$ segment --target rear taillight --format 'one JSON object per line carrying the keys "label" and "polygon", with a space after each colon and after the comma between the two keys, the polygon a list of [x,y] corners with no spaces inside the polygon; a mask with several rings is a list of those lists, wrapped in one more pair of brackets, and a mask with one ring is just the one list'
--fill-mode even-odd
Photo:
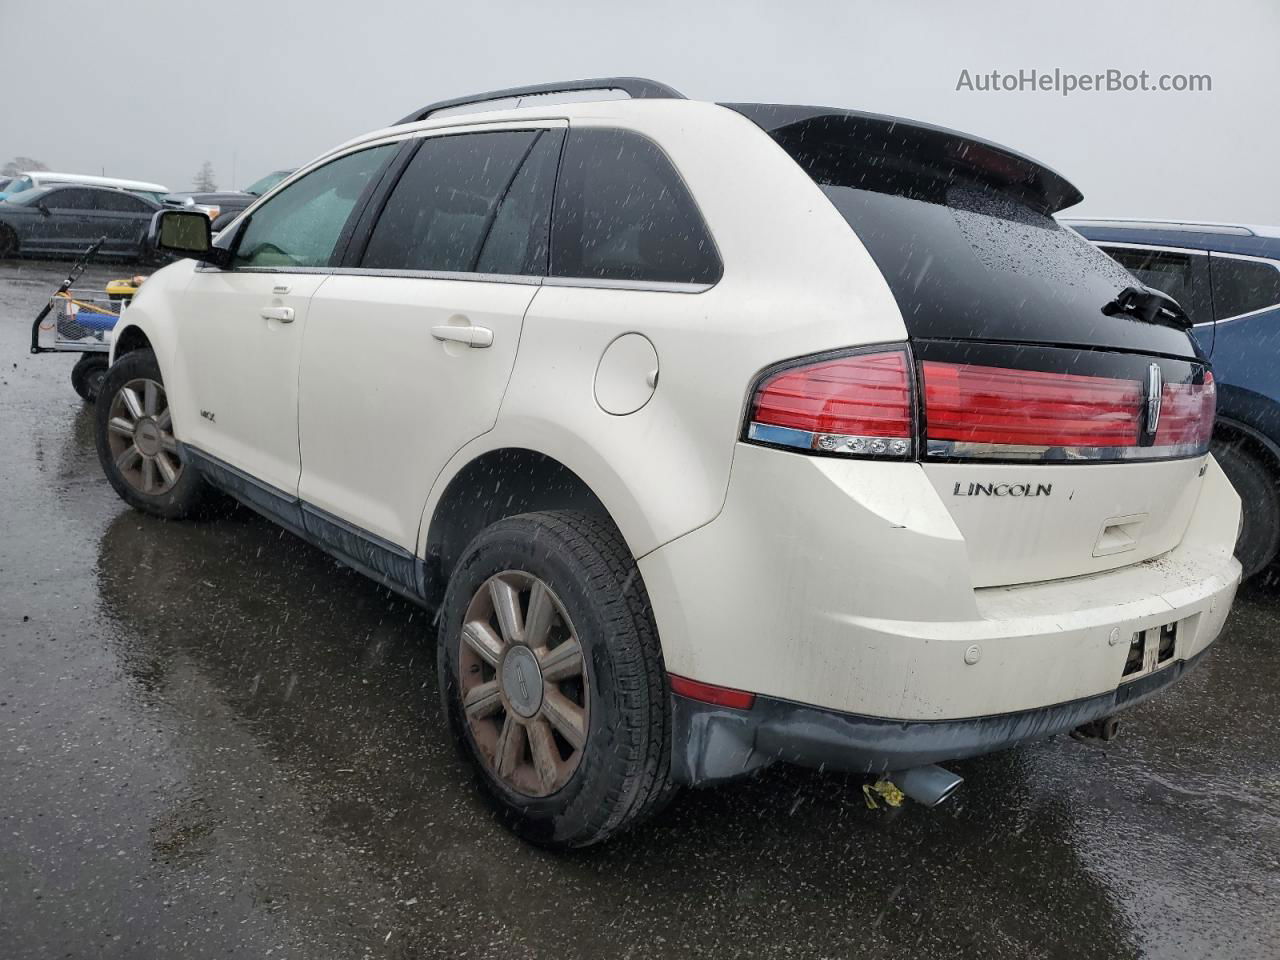
{"label": "rear taillight", "polygon": [[1205,372],[1203,384],[1164,384],[1160,390],[1160,404],[1151,404],[1143,383],[1137,380],[926,361],[922,367],[928,457],[1040,460],[1111,460],[1150,459],[1197,455],[1206,451],[1214,414],[1214,388],[1211,373]]}
{"label": "rear taillight", "polygon": [[1192,448],[1201,452],[1209,446],[1216,409],[1216,388],[1212,373],[1206,371],[1203,384],[1165,384],[1162,393],[1161,411],[1153,445],[1159,449]]}
{"label": "rear taillight", "polygon": [[756,386],[749,411],[747,437],[755,441],[824,452],[870,456],[909,457],[912,453],[913,421],[910,366],[904,349],[847,354],[798,364],[766,374]]}
{"label": "rear taillight", "polygon": [[[1143,360],[1147,380],[926,360],[919,364],[925,458],[1069,461],[1150,459],[1195,456],[1207,452],[1215,411],[1215,389],[1212,374],[1205,370],[1199,382],[1161,383],[1161,365]],[[909,458],[917,451],[913,361],[905,346],[817,357],[767,371],[755,387],[748,415],[747,440],[811,451],[849,456]]]}

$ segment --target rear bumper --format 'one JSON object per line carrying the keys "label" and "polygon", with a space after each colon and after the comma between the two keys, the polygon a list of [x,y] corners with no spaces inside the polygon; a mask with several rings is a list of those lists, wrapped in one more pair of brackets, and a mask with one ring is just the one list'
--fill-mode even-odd
{"label": "rear bumper", "polygon": [[672,774],[679,782],[692,786],[732,779],[778,761],[809,767],[849,772],[881,773],[989,753],[1032,741],[1042,740],[1135,706],[1175,682],[1203,658],[1203,651],[1190,660],[1178,660],[1157,671],[1099,695],[1020,712],[955,720],[929,721],[898,721],[834,711],[761,696],[750,710],[728,709],[673,695]]}
{"label": "rear bumper", "polygon": [[974,589],[966,544],[919,465],[812,458],[742,445],[737,452],[727,502],[717,519],[639,559],[655,615],[668,671],[690,679],[840,713],[906,722],[955,720],[1012,714],[1114,693],[1123,678],[1132,635],[1177,623],[1176,660],[1190,660],[1217,638],[1235,595],[1241,568],[1232,555],[1240,508],[1239,498],[1211,458],[1181,542],[1159,557],[1108,571],[1037,583]]}

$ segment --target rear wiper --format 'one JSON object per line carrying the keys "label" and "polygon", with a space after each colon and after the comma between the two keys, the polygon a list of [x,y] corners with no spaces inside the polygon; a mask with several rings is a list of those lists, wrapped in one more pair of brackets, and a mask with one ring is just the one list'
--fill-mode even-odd
{"label": "rear wiper", "polygon": [[1102,307],[1102,313],[1109,316],[1124,315],[1143,322],[1162,324],[1188,330],[1193,326],[1193,322],[1176,300],[1161,292],[1144,288],[1128,286],[1116,298]]}

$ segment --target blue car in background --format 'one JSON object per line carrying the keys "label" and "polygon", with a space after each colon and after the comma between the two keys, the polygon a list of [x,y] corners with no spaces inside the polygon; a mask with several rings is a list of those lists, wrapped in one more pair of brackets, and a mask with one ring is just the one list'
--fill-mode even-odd
{"label": "blue car in background", "polygon": [[1280,549],[1280,227],[1126,220],[1066,219],[1062,220],[1132,272],[1145,285],[1174,297],[1193,321],[1195,337],[1212,362],[1218,401],[1213,447],[1215,457],[1240,494],[1244,504],[1243,525],[1236,550],[1247,578],[1267,567]]}

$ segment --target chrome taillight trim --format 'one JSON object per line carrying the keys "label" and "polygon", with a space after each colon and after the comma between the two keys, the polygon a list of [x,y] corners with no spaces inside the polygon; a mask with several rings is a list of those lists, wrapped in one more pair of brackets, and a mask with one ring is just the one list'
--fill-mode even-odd
{"label": "chrome taillight trim", "polygon": [[1208,444],[1178,444],[1158,446],[1112,446],[1108,447],[1068,446],[1054,447],[964,442],[929,438],[926,444],[926,454],[929,458],[948,459],[975,459],[1062,462],[1129,461],[1194,458],[1206,454],[1209,448]]}
{"label": "chrome taillight trim", "polygon": [[911,438],[856,436],[818,433],[792,428],[775,426],[752,421],[748,425],[747,439],[757,442],[825,453],[899,458],[906,459],[912,457],[913,445]]}

